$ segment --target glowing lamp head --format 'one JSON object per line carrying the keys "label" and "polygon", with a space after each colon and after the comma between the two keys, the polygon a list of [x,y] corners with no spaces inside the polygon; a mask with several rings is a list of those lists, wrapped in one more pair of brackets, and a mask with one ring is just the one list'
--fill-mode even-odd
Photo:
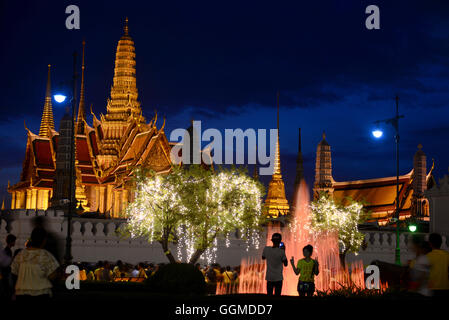
{"label": "glowing lamp head", "polygon": [[408,227],[409,231],[411,232],[415,232],[417,230],[417,226],[414,224],[410,224]]}
{"label": "glowing lamp head", "polygon": [[54,99],[57,103],[61,103],[65,101],[66,100],[66,96],[61,94],[56,94],[55,96],[54,94]]}
{"label": "glowing lamp head", "polygon": [[373,131],[372,132],[373,137],[375,137],[377,139],[381,138],[383,135],[383,131],[382,131],[378,129],[377,129]]}

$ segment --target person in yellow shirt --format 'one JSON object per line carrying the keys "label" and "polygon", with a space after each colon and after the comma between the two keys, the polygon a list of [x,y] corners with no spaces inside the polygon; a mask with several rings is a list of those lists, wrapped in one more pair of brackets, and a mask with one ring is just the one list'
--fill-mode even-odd
{"label": "person in yellow shirt", "polygon": [[118,260],[115,267],[113,269],[113,277],[116,279],[121,278],[123,273],[123,264],[121,260]]}
{"label": "person in yellow shirt", "polygon": [[429,242],[432,249],[431,253],[426,254],[430,264],[429,287],[433,292],[434,297],[449,297],[449,252],[440,249],[442,244],[442,236],[436,233],[432,233],[429,237]]}
{"label": "person in yellow shirt", "polygon": [[79,277],[80,281],[85,281],[87,280],[87,276],[85,268],[82,264],[78,264],[79,270]]}
{"label": "person in yellow shirt", "polygon": [[147,276],[144,263],[139,263],[138,266],[138,276],[136,277],[140,278],[147,279]]}
{"label": "person in yellow shirt", "polygon": [[234,279],[234,275],[232,271],[230,266],[227,266],[225,271],[222,273],[223,283],[225,284],[229,284],[233,283]]}
{"label": "person in yellow shirt", "polygon": [[306,245],[303,249],[304,258],[298,261],[298,262],[295,268],[295,262],[293,256],[290,261],[293,269],[296,275],[300,274],[297,288],[299,296],[313,296],[315,289],[314,276],[319,274],[319,266],[318,261],[311,258],[313,251],[313,247],[310,245]]}
{"label": "person in yellow shirt", "polygon": [[89,281],[95,281],[95,276],[92,270],[91,270],[87,273],[86,278],[86,280]]}
{"label": "person in yellow shirt", "polygon": [[98,281],[104,280],[102,278],[102,274],[104,269],[103,266],[103,262],[101,261],[99,261],[97,265],[97,270],[96,268],[94,272],[95,278]]}

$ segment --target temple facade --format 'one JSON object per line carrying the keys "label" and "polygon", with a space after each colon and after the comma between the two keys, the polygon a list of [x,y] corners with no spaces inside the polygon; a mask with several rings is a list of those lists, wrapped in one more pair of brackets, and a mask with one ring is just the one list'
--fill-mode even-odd
{"label": "temple facade", "polygon": [[[172,146],[168,141],[164,132],[165,119],[159,127],[157,114],[148,122],[142,114],[136,81],[136,66],[134,41],[130,38],[127,18],[123,35],[118,42],[116,53],[113,83],[106,107],[106,114],[102,114],[98,117],[91,111],[93,118],[92,126],[87,123],[86,118],[84,76],[85,67],[84,60],[84,42],[80,97],[76,121],[74,126],[75,134],[75,194],[77,202],[78,212],[88,211],[112,217],[122,217],[128,202],[132,200],[131,188],[133,169],[144,166],[159,173],[168,173],[171,167],[170,151]],[[19,182],[8,186],[8,191],[11,195],[11,209],[26,209],[45,210],[51,207],[57,207],[60,201],[69,197],[63,193],[67,188],[67,183],[63,173],[67,171],[70,144],[67,140],[70,136],[71,117],[67,113],[61,121],[59,132],[55,130],[52,108],[52,97],[49,65],[43,114],[39,134],[34,133],[26,127],[27,141],[23,167]]]}
{"label": "temple facade", "polygon": [[[363,202],[370,215],[368,222],[376,222],[380,225],[386,225],[391,219],[395,217],[396,209],[396,190],[397,178],[396,176],[371,179],[338,182],[333,179],[332,172],[331,146],[326,140],[326,135],[323,133],[322,139],[318,145],[316,153],[315,179],[313,191],[315,199],[322,192],[328,193],[339,203],[345,204],[350,199]],[[413,158],[413,168],[407,173],[399,176],[399,214],[400,220],[405,220],[411,218],[425,221],[429,221],[429,203],[425,195],[426,190],[432,187],[435,183],[432,173],[434,167],[434,163],[428,172],[427,167],[426,156],[422,149],[422,145],[418,145],[418,149]]]}

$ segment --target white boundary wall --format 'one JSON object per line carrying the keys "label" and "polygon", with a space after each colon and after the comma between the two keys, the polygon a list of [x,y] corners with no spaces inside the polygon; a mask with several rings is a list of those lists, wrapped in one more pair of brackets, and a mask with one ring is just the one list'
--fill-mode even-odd
{"label": "white boundary wall", "polygon": [[[113,220],[74,218],[72,222],[72,254],[75,261],[96,262],[100,260],[107,260],[113,262],[120,259],[125,262],[134,263],[145,261],[156,263],[168,262],[159,243],[150,244],[144,239],[121,239],[115,231],[126,221],[122,220]],[[26,241],[31,234],[32,226],[32,219],[38,215],[46,217],[46,228],[56,236],[60,241],[61,250],[64,250],[67,231],[67,224],[63,216],[63,212],[51,210],[44,211],[24,210],[13,210],[5,214],[0,220],[0,238],[3,247],[7,233],[12,233],[17,237],[16,248],[23,248]],[[395,241],[395,233],[389,232],[365,231],[367,247],[357,255],[350,254],[346,257],[348,262],[362,260],[366,266],[374,260],[378,260],[394,263]],[[219,239],[216,262],[225,265],[238,266],[243,258],[250,257],[259,258],[264,244],[265,235],[261,235],[261,243],[258,249],[251,247],[247,250],[247,246],[244,240],[238,238],[234,235],[230,235],[230,246],[226,248],[225,239]],[[411,234],[403,233],[400,238],[401,256],[402,264],[413,258],[413,254],[408,246]],[[446,237],[443,237],[443,249],[448,249]],[[176,258],[176,248],[172,246],[171,250]],[[201,260],[200,263],[204,264],[206,260]]]}

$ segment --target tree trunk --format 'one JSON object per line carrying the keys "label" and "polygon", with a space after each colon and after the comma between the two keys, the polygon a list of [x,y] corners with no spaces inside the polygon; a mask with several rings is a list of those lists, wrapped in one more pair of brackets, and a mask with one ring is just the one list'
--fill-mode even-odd
{"label": "tree trunk", "polygon": [[160,242],[163,249],[164,253],[171,264],[172,263],[176,263],[176,261],[174,257],[168,247],[168,239],[164,239],[160,241],[158,242]]}
{"label": "tree trunk", "polygon": [[197,249],[190,259],[189,263],[191,264],[195,264],[201,256],[205,251],[205,249]]}

